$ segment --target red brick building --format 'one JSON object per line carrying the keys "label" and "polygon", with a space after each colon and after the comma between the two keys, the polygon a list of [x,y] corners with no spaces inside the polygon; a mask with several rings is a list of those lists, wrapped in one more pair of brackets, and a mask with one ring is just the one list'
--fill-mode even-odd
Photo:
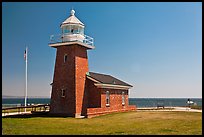
{"label": "red brick building", "polygon": [[50,46],[56,48],[57,50],[52,88],[50,107],[50,114],[57,115],[69,116],[73,116],[77,118],[84,117],[91,117],[103,114],[114,112],[120,112],[125,111],[136,110],[136,106],[132,106],[128,105],[128,91],[132,86],[116,78],[109,75],[99,74],[100,73],[89,72],[88,65],[88,61],[87,50],[94,49],[93,38],[90,37],[84,34],[84,24],[76,18],[74,9],[72,10],[70,15],[61,25],[62,33],[59,38],[59,41],[55,41],[52,35]]}

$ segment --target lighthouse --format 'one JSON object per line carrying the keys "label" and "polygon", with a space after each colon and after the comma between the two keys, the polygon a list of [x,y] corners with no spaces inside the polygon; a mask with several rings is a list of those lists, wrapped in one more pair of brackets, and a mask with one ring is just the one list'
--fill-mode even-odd
{"label": "lighthouse", "polygon": [[85,85],[86,75],[89,71],[88,64],[87,50],[95,49],[93,41],[93,38],[84,34],[85,25],[75,16],[75,11],[71,9],[70,15],[65,21],[61,23],[60,27],[61,31],[61,34],[55,35],[51,35],[50,40],[49,46],[55,48],[56,48],[56,56],[54,72],[52,87],[50,106],[50,114],[57,115],[67,116],[82,117],[83,109],[82,110],[83,104],[83,99],[85,91]]}
{"label": "lighthouse", "polygon": [[55,35],[50,36],[50,40],[49,46],[55,48],[56,48],[56,56],[54,72],[52,87],[50,106],[50,115],[65,116],[72,116],[76,118],[82,118],[86,117],[89,118],[105,114],[117,112],[132,111],[136,110],[136,105],[129,105],[128,100],[129,89],[133,86],[117,78],[110,75],[92,72],[89,72],[87,50],[95,49],[94,45],[93,38],[84,34],[85,26],[75,15],[75,11],[71,9],[70,15],[60,26],[61,34]]}

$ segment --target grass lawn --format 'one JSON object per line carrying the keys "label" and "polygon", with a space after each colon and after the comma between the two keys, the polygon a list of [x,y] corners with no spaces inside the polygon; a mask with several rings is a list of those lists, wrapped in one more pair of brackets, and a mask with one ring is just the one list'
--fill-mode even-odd
{"label": "grass lawn", "polygon": [[101,116],[88,119],[77,119],[69,117],[64,118],[62,117],[42,117],[20,118],[2,118],[2,134],[5,135],[65,135],[63,134],[70,135],[86,135],[92,135],[90,134],[97,135],[95,134],[102,135],[107,135],[111,134],[116,135],[126,134],[147,135],[202,135],[202,113],[190,112],[157,112],[139,111],[137,112],[131,112],[115,113]]}

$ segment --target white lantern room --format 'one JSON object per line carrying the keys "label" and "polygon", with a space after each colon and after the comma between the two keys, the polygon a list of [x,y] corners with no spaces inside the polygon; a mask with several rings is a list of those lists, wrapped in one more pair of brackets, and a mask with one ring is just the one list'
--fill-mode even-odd
{"label": "white lantern room", "polygon": [[93,38],[84,34],[84,30],[85,26],[84,25],[75,15],[75,11],[73,10],[71,10],[70,15],[64,22],[62,22],[60,26],[61,30],[61,34],[57,35],[51,35],[50,38],[50,42],[49,46],[54,47],[66,44],[72,44],[77,42],[77,43],[79,42],[84,45],[84,46],[94,48],[93,42]]}
{"label": "white lantern room", "polygon": [[62,40],[63,42],[70,41],[79,41],[83,42],[84,38],[85,38],[84,35],[84,25],[80,20],[76,18],[75,13],[75,11],[73,10],[71,10],[69,18],[68,18],[62,23],[60,27],[61,27],[62,33]]}

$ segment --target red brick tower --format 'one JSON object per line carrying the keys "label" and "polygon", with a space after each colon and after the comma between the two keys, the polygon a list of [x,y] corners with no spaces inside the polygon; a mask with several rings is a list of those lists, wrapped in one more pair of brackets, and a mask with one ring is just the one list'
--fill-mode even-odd
{"label": "red brick tower", "polygon": [[62,34],[58,35],[60,40],[59,42],[54,40],[55,36],[53,34],[50,41],[52,42],[48,45],[57,49],[55,65],[53,81],[52,85],[52,89],[50,107],[50,114],[58,115],[69,116],[81,117],[82,111],[83,100],[84,96],[86,73],[89,71],[88,66],[87,49],[94,49],[93,42],[93,38],[88,36],[84,35],[84,24],[76,18],[74,10],[71,10],[71,15],[61,24]]}

